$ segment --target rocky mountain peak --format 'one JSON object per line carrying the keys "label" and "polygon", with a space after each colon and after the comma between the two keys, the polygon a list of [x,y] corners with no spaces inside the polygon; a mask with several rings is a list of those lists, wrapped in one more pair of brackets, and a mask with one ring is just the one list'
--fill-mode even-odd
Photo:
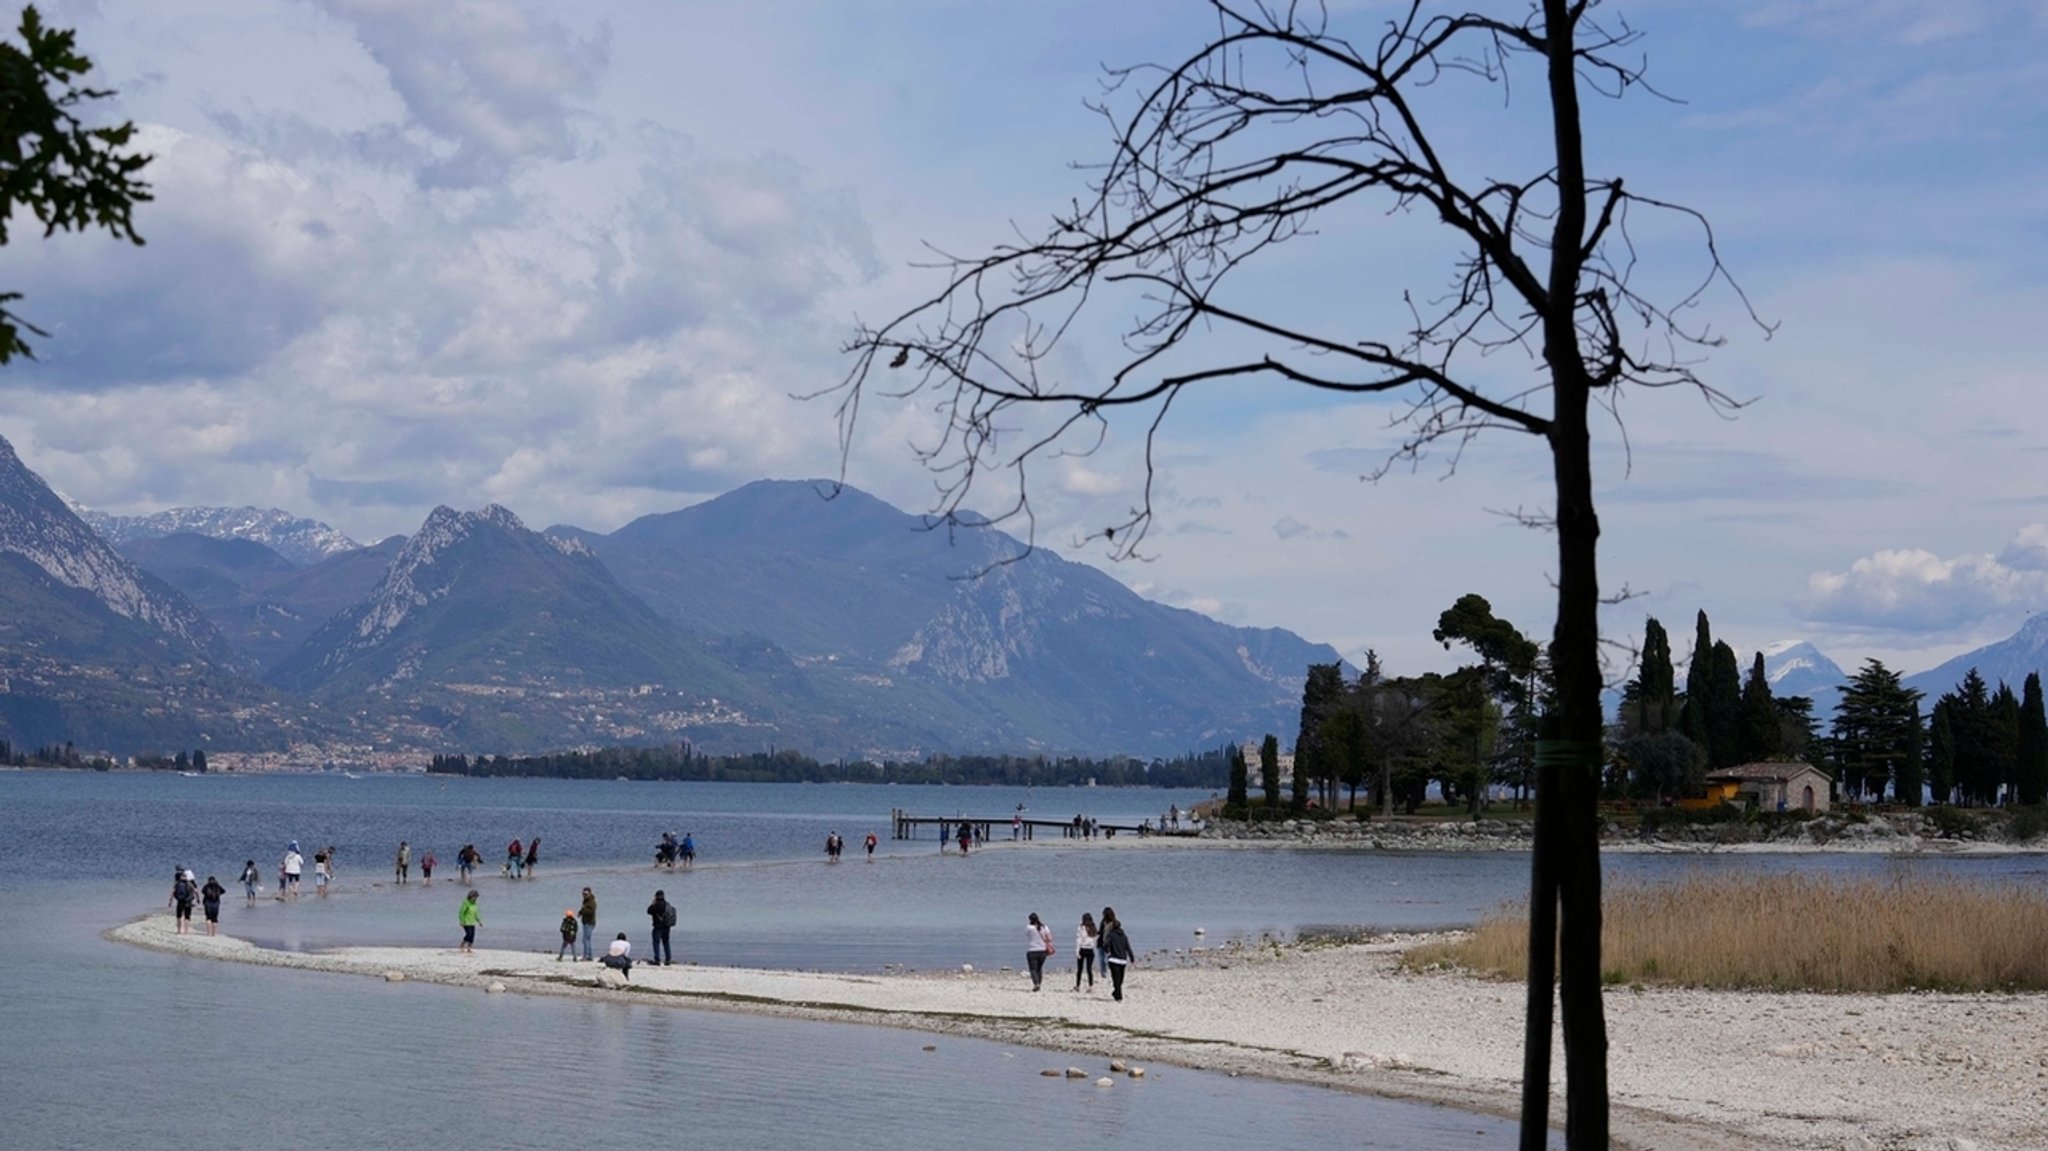
{"label": "rocky mountain peak", "polygon": [[188,644],[208,659],[233,663],[226,644],[207,620],[178,594],[142,573],[81,519],[36,473],[24,464],[4,437],[0,437],[0,552],[19,555],[59,584],[89,593],[116,614],[151,625]]}

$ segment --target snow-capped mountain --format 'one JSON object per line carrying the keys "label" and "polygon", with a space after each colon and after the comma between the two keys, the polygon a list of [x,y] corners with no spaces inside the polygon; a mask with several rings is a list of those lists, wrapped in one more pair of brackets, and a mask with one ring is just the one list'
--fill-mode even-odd
{"label": "snow-capped mountain", "polygon": [[0,555],[20,556],[51,582],[84,593],[113,614],[152,627],[185,644],[202,658],[231,666],[239,662],[213,626],[182,596],[126,559],[93,530],[24,463],[5,439],[0,437]]}
{"label": "snow-capped mountain", "polygon": [[206,507],[175,508],[143,516],[113,515],[74,505],[80,517],[116,548],[137,540],[160,538],[185,532],[220,539],[246,539],[263,544],[297,565],[307,565],[362,546],[327,524],[277,509]]}
{"label": "snow-capped mountain", "polygon": [[2029,674],[2038,673],[2048,677],[2048,613],[2032,614],[2012,636],[1958,656],[1934,668],[1906,678],[1905,685],[1924,692],[1923,709],[1931,708],[1932,702],[1942,694],[1953,691],[1973,667],[1991,688],[2003,681],[2018,692]]}
{"label": "snow-capped mountain", "polygon": [[1813,714],[1825,724],[1832,715],[1834,707],[1848,678],[1843,669],[1809,642],[1787,640],[1768,645],[1763,650],[1766,676],[1776,697],[1805,696],[1814,700]]}

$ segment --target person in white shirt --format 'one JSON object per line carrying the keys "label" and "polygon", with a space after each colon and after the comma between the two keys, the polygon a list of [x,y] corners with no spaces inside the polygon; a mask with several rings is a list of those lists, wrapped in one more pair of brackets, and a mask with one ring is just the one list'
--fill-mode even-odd
{"label": "person in white shirt", "polygon": [[1042,922],[1036,912],[1028,914],[1027,960],[1034,992],[1041,990],[1043,970],[1047,958],[1055,952],[1051,932]]}
{"label": "person in white shirt", "polygon": [[283,873],[289,898],[297,898],[299,885],[303,867],[303,858],[295,840],[289,846],[283,858]]}
{"label": "person in white shirt", "polygon": [[1084,975],[1089,991],[1093,990],[1096,952],[1098,933],[1092,913],[1084,912],[1076,934],[1077,963],[1074,990],[1080,991]]}
{"label": "person in white shirt", "polygon": [[631,956],[631,945],[625,933],[621,932],[610,945],[607,955],[600,961],[606,966],[619,971],[623,977],[630,978]]}

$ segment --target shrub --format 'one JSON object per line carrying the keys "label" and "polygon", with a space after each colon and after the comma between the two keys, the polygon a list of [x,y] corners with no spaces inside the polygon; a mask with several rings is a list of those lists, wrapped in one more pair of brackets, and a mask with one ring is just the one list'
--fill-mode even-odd
{"label": "shrub", "polygon": [[1978,813],[1948,805],[1936,805],[1925,809],[1924,816],[1940,836],[1951,838],[1974,838],[1982,831],[1983,819]]}

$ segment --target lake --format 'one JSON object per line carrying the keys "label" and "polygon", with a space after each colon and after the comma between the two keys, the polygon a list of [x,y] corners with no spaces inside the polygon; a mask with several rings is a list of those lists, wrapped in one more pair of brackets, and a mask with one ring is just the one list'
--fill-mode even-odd
{"label": "lake", "polygon": [[[890,841],[888,811],[1003,817],[1021,802],[1032,816],[1137,820],[1208,797],[1190,791],[447,779],[412,776],[225,776],[0,771],[0,1069],[9,1147],[72,1148],[585,1147],[636,1140],[875,1148],[963,1141],[1080,1143],[1169,1137],[1189,1151],[1274,1145],[1365,1148],[1512,1147],[1511,1124],[1446,1110],[1170,1068],[1112,1091],[1078,1090],[1036,1072],[1072,1058],[918,1033],[603,1002],[482,995],[472,990],[278,971],[149,953],[104,941],[108,926],[162,908],[177,863],[229,885],[222,929],[272,947],[310,948],[361,943],[453,946],[456,848],[473,841],[485,855],[483,946],[555,950],[557,921],[587,883],[599,893],[601,938],[626,929],[644,949],[645,905],[658,886],[681,905],[675,948],[681,961],[836,970],[1016,965],[1019,924],[1036,910],[1066,938],[1080,911],[1115,904],[1141,953],[1326,925],[1415,928],[1459,925],[1524,891],[1527,857],[1511,853],[1439,854],[1183,848],[1107,852],[1050,840],[959,856],[933,841]],[[1873,856],[1631,856],[1609,858],[1612,876],[1658,878],[1695,868],[1930,869],[2038,881],[2048,867],[2038,855],[1892,861]],[[333,895],[244,907],[234,876],[253,857],[271,884],[286,841],[338,848]],[[401,838],[442,861],[433,887],[391,884],[391,856]],[[543,836],[538,879],[507,881],[495,870],[507,839]],[[697,838],[700,865],[689,873],[653,869],[654,842],[668,829]],[[849,842],[848,860],[826,865],[822,842],[835,829]],[[883,838],[872,864],[858,850],[870,829]]]}

